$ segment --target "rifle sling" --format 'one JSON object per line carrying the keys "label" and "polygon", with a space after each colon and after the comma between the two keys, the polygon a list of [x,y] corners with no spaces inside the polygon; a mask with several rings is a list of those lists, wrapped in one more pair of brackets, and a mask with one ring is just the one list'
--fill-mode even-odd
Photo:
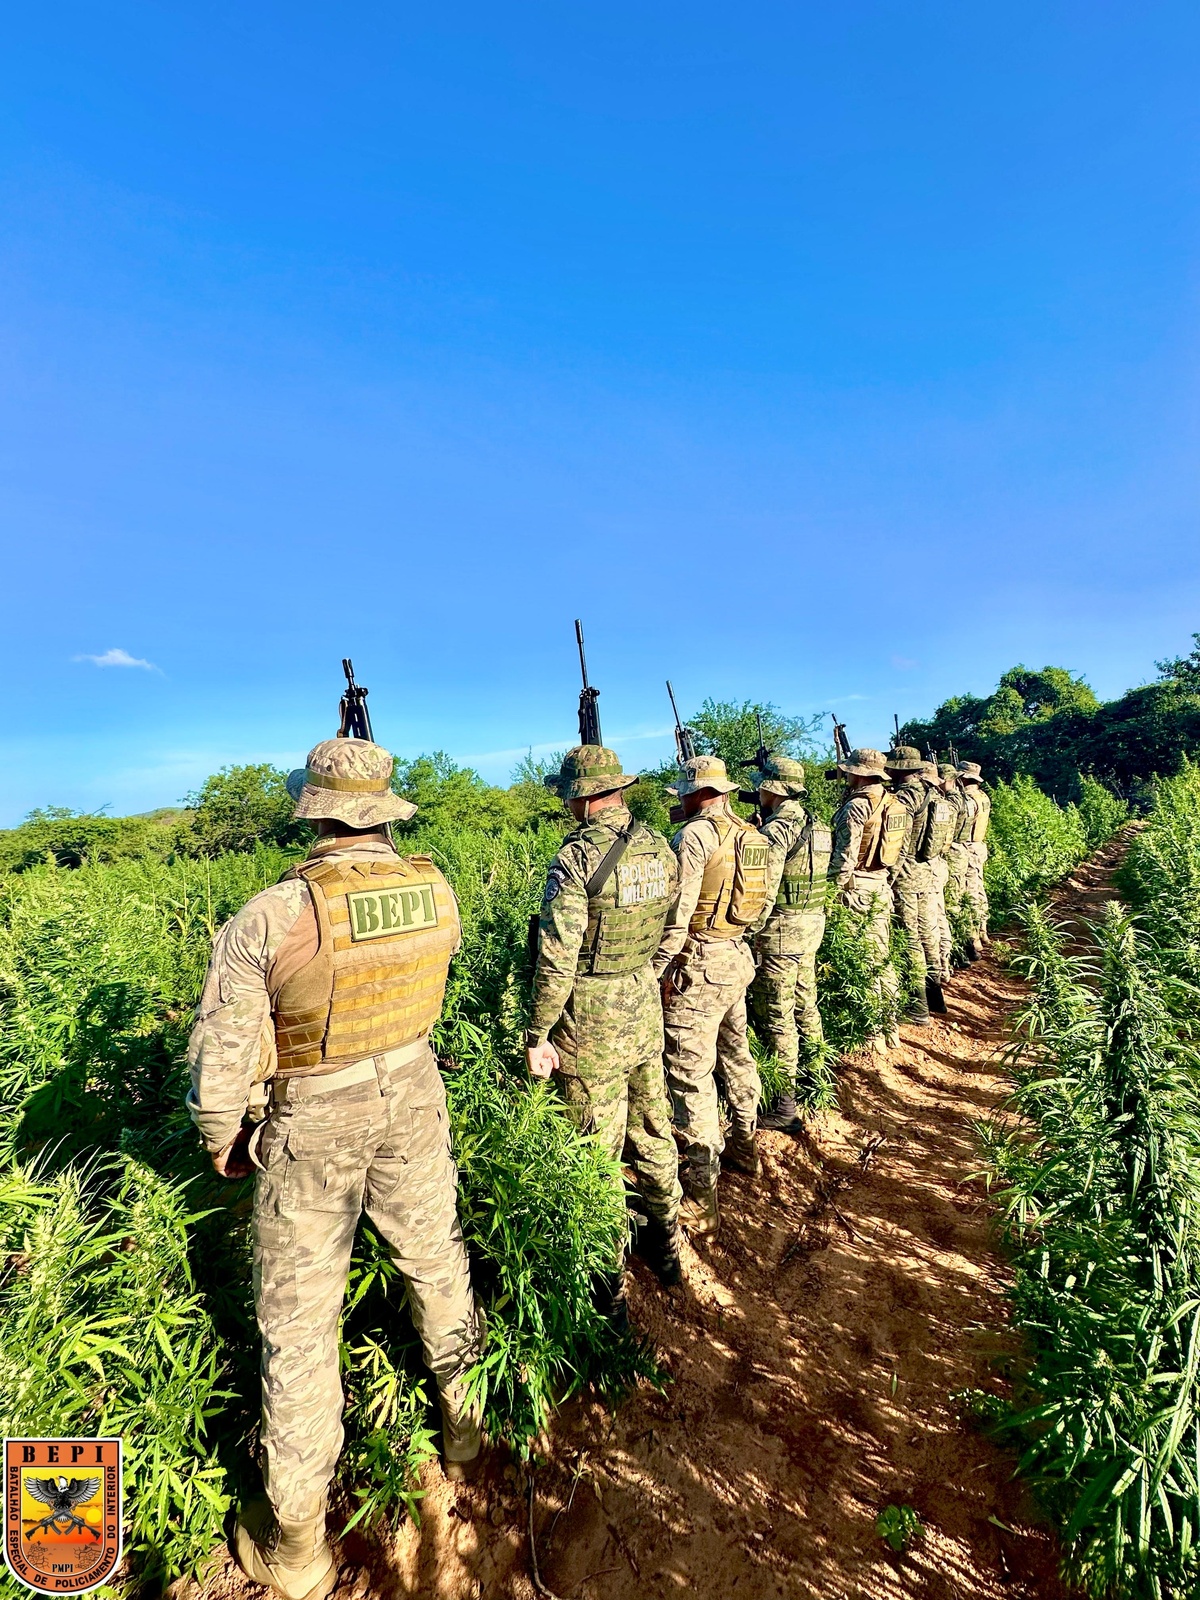
{"label": "rifle sling", "polygon": [[635,818],[627,830],[620,833],[601,860],[596,870],[585,886],[585,892],[589,900],[595,898],[602,890],[631,843],[633,831],[637,826]]}

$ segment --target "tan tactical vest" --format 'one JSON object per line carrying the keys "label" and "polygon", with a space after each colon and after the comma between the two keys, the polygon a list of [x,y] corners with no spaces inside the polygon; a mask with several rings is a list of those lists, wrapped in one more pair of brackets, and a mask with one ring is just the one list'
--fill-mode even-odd
{"label": "tan tactical vest", "polygon": [[856,871],[876,871],[896,866],[902,857],[912,815],[900,796],[881,789],[865,824],[860,841]]}
{"label": "tan tactical vest", "polygon": [[766,885],[769,846],[767,840],[749,823],[729,812],[710,812],[704,815],[717,828],[719,843],[705,865],[698,902],[689,926],[692,935],[710,939],[730,939],[739,937],[757,918],[767,904]]}
{"label": "tan tactical vest", "polygon": [[[588,925],[576,972],[583,975],[614,976],[631,973],[646,966],[659,946],[670,904],[674,857],[664,837],[645,826],[637,823],[627,849],[597,895],[588,899]],[[609,829],[596,829],[596,842],[606,849],[613,842]]]}
{"label": "tan tactical vest", "polygon": [[976,797],[977,807],[974,815],[971,821],[969,837],[970,842],[985,842],[990,821],[991,803],[990,797],[981,787],[977,787]]}
{"label": "tan tactical vest", "polygon": [[425,1035],[440,1015],[450,960],[461,938],[458,908],[449,884],[430,859],[418,857],[388,859],[307,860],[294,870],[309,886],[317,921],[318,945],[316,955],[272,995],[279,1077],[318,1075],[413,1042]]}

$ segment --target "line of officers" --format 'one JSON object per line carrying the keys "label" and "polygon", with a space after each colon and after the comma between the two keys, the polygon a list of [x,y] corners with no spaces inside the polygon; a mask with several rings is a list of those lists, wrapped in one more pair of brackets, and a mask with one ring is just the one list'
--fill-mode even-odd
{"label": "line of officers", "polygon": [[[737,789],[720,758],[704,754],[682,762],[675,788],[683,823],[670,841],[627,811],[623,791],[636,781],[606,747],[583,745],[569,751],[557,776],[547,780],[579,822],[551,864],[539,918],[527,1062],[534,1077],[556,1075],[566,1102],[616,1159],[624,1157],[636,1175],[643,1217],[636,1229],[636,1248],[668,1288],[680,1280],[679,1222],[693,1238],[715,1237],[720,1226],[718,1191],[722,1166],[757,1177],[759,1128],[798,1134],[797,1076],[826,1055],[818,1004],[816,964],[832,892],[860,919],[875,959],[873,1052],[898,1043],[898,982],[889,952],[893,918],[906,934],[916,986],[906,1015],[921,1026],[946,1007],[941,984],[950,976],[953,939],[947,901],[962,908],[969,960],[977,957],[988,932],[983,874],[990,804],[976,763],[938,766],[910,747],[853,750],[836,764],[847,793],[827,829],[807,807],[804,766],[784,756],[765,756],[758,776],[758,826],[737,816],[728,797]],[[760,1079],[748,1039],[748,1015],[782,1071],[783,1087],[762,1112]],[[606,1310],[623,1320],[623,1274],[619,1266],[608,1283]],[[728,1108],[728,1129],[722,1124],[718,1083]]]}
{"label": "line of officers", "polygon": [[[305,860],[249,900],[218,932],[189,1044],[189,1112],[220,1176],[255,1179],[252,1219],[254,1305],[262,1341],[261,1457],[265,1494],[240,1508],[232,1545],[242,1571],[287,1600],[323,1600],[338,1579],[325,1528],[329,1491],[343,1441],[339,1329],[356,1229],[365,1213],[395,1262],[441,1405],[446,1474],[468,1475],[482,1456],[482,1406],[474,1381],[485,1340],[463,1237],[444,1083],[430,1043],[462,932],[454,890],[430,857],[399,855],[387,829],[417,809],[391,789],[392,755],[369,740],[342,736],[316,745],[288,786],[317,837]],[[727,798],[737,788],[715,756],[684,760],[676,792],[684,821],[672,841],[630,815],[624,793],[634,781],[607,747],[579,745],[549,782],[578,822],[550,865],[539,915],[527,1062],[534,1077],[556,1075],[571,1115],[635,1172],[641,1210],[635,1245],[667,1288],[680,1280],[679,1220],[698,1238],[717,1233],[720,1166],[758,1173],[757,1129],[796,1131],[795,1073],[823,1051],[814,969],[831,892],[861,918],[875,950],[876,1050],[896,1039],[896,983],[888,953],[893,908],[927,984],[911,1015],[926,1022],[950,963],[944,894],[948,883],[969,913],[975,953],[987,930],[982,873],[989,806],[975,765],[937,770],[909,748],[852,751],[838,765],[848,791],[828,830],[807,809],[802,765],[782,757],[764,758],[758,790],[761,828],[739,818]],[[786,1087],[760,1118],[760,1080],[747,1038],[748,990],[761,1037],[785,1070]],[[613,1320],[624,1321],[624,1241],[596,1296]],[[726,1139],[718,1104],[719,1073],[732,1122]]]}

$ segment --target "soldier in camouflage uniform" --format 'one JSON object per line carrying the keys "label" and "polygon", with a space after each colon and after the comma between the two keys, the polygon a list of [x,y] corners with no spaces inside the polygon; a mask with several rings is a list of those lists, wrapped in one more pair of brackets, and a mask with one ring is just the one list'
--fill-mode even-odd
{"label": "soldier in camouflage uniform", "polygon": [[934,902],[934,886],[923,845],[929,825],[934,791],[927,778],[927,764],[916,748],[896,745],[887,755],[887,773],[895,781],[895,792],[909,810],[910,820],[903,858],[892,880],[895,917],[907,936],[915,986],[907,1015],[909,1020],[920,1026],[929,1025],[931,1004],[938,1011],[946,1010],[938,978],[941,958],[940,939]]}
{"label": "soldier in camouflage uniform", "polygon": [[816,958],[825,932],[825,901],[832,844],[831,833],[805,807],[805,772],[802,764],[781,756],[771,756],[762,767],[758,795],[762,832],[771,845],[766,889],[768,904],[752,935],[758,968],[748,996],[759,1037],[772,1050],[789,1080],[771,1108],[759,1115],[758,1128],[796,1133],[802,1129],[795,1098],[799,1064],[819,1058],[825,1046],[817,995]]}
{"label": "soldier in camouflage uniform", "polygon": [[[717,1191],[721,1162],[754,1176],[761,1170],[755,1139],[761,1086],[747,1036],[746,992],[755,970],[742,928],[729,922],[735,830],[750,827],[731,811],[726,797],[737,789],[720,758],[704,755],[683,761],[681,781],[667,792],[679,796],[686,821],[670,842],[679,862],[679,879],[654,967],[663,983],[666,1075],[684,1145],[681,1175],[685,1198],[681,1214],[689,1234],[714,1237],[720,1226]],[[721,1072],[732,1123],[728,1145],[721,1126],[715,1073]]]}
{"label": "soldier in camouflage uniform", "polygon": [[[648,1216],[637,1246],[666,1287],[679,1282],[678,1216],[681,1193],[663,1066],[662,1004],[652,964],[676,883],[676,862],[664,836],[630,816],[622,792],[637,779],[624,774],[614,751],[587,744],[568,751],[558,775],[546,781],[567,805],[580,825],[567,837],[550,867],[540,914],[532,1012],[526,1041],[529,1070],[540,1078],[557,1071],[564,1098],[582,1128],[592,1131],[615,1161],[627,1151]],[[624,1321],[623,1242],[618,1267],[597,1294],[611,1317]]]}
{"label": "soldier in camouflage uniform", "polygon": [[935,969],[939,996],[941,988],[953,975],[952,958],[953,939],[946,903],[946,894],[949,878],[948,854],[959,822],[959,813],[956,801],[946,794],[946,783],[936,763],[931,761],[926,766],[925,775],[931,791],[933,810],[926,844],[931,890],[932,911],[937,939],[938,962]]}
{"label": "soldier in camouflage uniform", "polygon": [[988,904],[984,874],[988,853],[986,840],[990,820],[991,800],[983,786],[981,768],[978,763],[963,761],[959,766],[960,781],[964,790],[963,813],[955,840],[966,846],[965,896],[971,911],[974,933],[971,954],[977,959],[988,939]]}
{"label": "soldier in camouflage uniform", "polygon": [[962,822],[964,794],[960,784],[957,766],[951,763],[944,763],[938,768],[944,796],[953,809],[953,834],[945,855],[946,880],[943,886],[943,906],[947,915],[943,936],[947,952],[946,975],[950,975],[953,969],[952,956],[954,936],[951,918],[958,912],[963,900],[966,862],[966,853],[956,841]]}
{"label": "soldier in camouflage uniform", "polygon": [[[460,940],[457,906],[448,883],[428,858],[398,856],[383,824],[413,815],[414,806],[391,792],[392,756],[367,740],[343,738],[318,744],[288,786],[298,795],[297,816],[314,820],[319,837],[308,857],[279,884],[254,896],[218,933],[190,1044],[190,1111],[219,1174],[238,1179],[257,1169],[253,1216],[255,1306],[262,1337],[262,1451],[271,1518],[250,1508],[239,1518],[234,1549],[245,1574],[290,1600],[322,1600],[337,1579],[325,1532],[325,1500],[343,1440],[338,1330],[356,1226],[365,1211],[405,1277],[410,1310],[441,1397],[447,1472],[462,1471],[481,1451],[480,1415],[462,1380],[481,1353],[482,1331],[456,1208],[457,1185],[443,1085],[428,1038],[440,1011],[449,961]],[[251,1128],[246,1115],[257,1090],[268,1115]]]}
{"label": "soldier in camouflage uniform", "polygon": [[[886,773],[883,754],[873,749],[857,749],[837,763],[837,770],[847,781],[847,794],[832,820],[833,850],[828,873],[844,905],[863,922],[866,936],[877,962],[876,991],[884,1012],[893,1014],[898,984],[890,956],[890,934],[893,906],[889,870],[883,859],[882,828],[886,818]],[[888,1046],[900,1043],[894,1019],[887,1030],[874,1034],[868,1043],[876,1054],[885,1055]]]}

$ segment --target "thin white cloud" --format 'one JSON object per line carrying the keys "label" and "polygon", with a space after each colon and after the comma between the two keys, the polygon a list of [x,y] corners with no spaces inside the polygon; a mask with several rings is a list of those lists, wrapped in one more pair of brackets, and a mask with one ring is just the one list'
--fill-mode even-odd
{"label": "thin white cloud", "polygon": [[154,672],[161,672],[160,668],[147,660],[134,657],[122,648],[113,647],[101,654],[81,654],[74,657],[74,661],[88,661],[99,667],[137,668]]}

